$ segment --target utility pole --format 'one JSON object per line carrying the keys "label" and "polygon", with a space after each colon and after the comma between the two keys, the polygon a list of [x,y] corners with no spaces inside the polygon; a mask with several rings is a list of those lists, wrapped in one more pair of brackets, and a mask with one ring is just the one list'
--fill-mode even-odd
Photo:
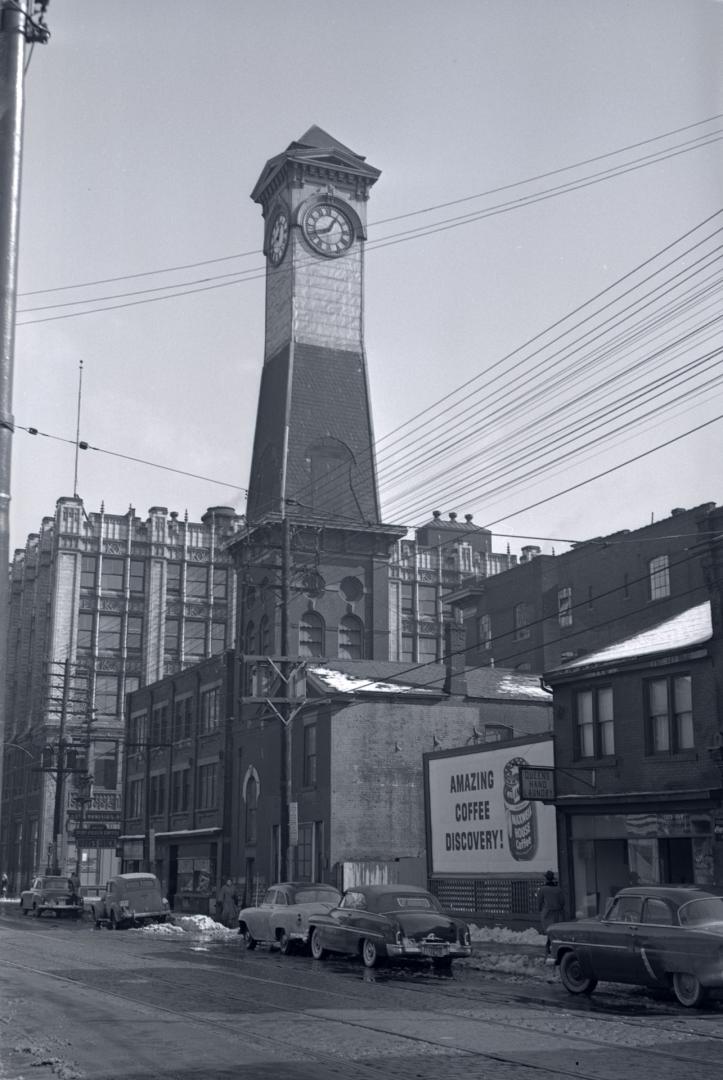
{"label": "utility pole", "polygon": [[[288,699],[281,707],[281,748],[280,771],[281,803],[280,830],[281,880],[292,880],[294,875],[293,858],[294,852],[291,816],[292,812],[293,785],[292,762],[292,704],[290,699],[289,663],[285,658],[282,662],[282,693]],[[288,627],[290,586],[290,523],[285,507],[281,523],[282,531],[281,558],[281,607],[280,618],[281,640],[281,653],[284,658],[289,657],[289,631]]]}
{"label": "utility pole", "polygon": [[61,830],[64,835],[64,824],[63,820],[66,764],[66,748],[65,733],[70,691],[71,663],[69,657],[64,664],[64,672],[57,756],[55,796],[53,826],[53,864],[52,871],[57,877],[60,873],[60,864],[59,853]]}
{"label": "utility pole", "polygon": [[[24,78],[26,43],[47,42],[49,34],[42,19],[48,2],[37,4],[41,15],[37,21],[29,14],[30,0],[0,0],[0,671],[6,672],[9,592],[7,570],[10,560],[9,526],[12,438],[14,423],[12,408],[19,238],[22,145],[24,100]],[[5,687],[0,690],[0,796],[2,785],[2,761],[5,727]]]}

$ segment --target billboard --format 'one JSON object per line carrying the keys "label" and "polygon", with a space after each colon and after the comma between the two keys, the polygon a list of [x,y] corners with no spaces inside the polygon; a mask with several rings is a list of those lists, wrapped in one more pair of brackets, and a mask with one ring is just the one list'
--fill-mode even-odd
{"label": "billboard", "polygon": [[551,767],[555,764],[552,739],[544,738],[527,742],[497,743],[474,750],[425,755],[430,873],[437,875],[523,874],[536,875],[557,867],[556,813],[554,807],[523,798],[520,788],[519,766]]}

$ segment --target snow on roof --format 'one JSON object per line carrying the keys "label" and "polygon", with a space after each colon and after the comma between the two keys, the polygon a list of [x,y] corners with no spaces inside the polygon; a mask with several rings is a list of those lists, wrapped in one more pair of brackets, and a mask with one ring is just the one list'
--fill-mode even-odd
{"label": "snow on roof", "polygon": [[438,697],[438,692],[400,683],[392,683],[351,675],[342,671],[321,667],[313,667],[308,670],[330,689],[338,692],[347,693],[363,692],[368,693],[398,694],[402,693],[411,694],[427,694]]}
{"label": "snow on roof", "polygon": [[566,664],[557,670],[561,672],[594,665],[657,654],[671,652],[701,644],[709,640],[712,635],[712,626],[710,601],[706,601],[633,636],[614,643],[596,652],[588,654]]}
{"label": "snow on roof", "polygon": [[551,694],[541,686],[537,677],[525,679],[520,677],[519,673],[509,670],[505,674],[498,684],[498,689],[500,693],[518,697],[527,697],[551,704]]}

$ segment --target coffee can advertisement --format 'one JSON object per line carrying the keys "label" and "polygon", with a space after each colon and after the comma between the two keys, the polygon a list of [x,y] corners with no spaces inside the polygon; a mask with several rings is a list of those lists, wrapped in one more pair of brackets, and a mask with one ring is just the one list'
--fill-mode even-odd
{"label": "coffee can advertisement", "polygon": [[557,869],[556,814],[553,806],[524,798],[521,791],[519,769],[523,766],[553,767],[554,763],[553,743],[550,738],[533,742],[491,746],[460,754],[428,755],[426,759],[428,788],[428,826],[431,843],[431,871],[437,874],[515,873],[529,875]]}

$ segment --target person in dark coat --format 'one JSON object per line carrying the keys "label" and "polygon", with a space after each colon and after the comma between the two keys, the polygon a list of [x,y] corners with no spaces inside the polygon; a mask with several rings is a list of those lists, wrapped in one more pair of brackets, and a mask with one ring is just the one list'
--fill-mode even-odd
{"label": "person in dark coat", "polygon": [[[566,902],[564,893],[557,882],[554,871],[548,870],[545,874],[545,883],[539,891],[537,901],[538,909],[540,913],[541,932],[546,934],[548,928],[555,923],[563,921],[565,917]],[[550,954],[550,942],[548,936],[546,944],[546,953]]]}
{"label": "person in dark coat", "polygon": [[238,917],[238,912],[236,890],[229,878],[219,891],[218,896],[217,908],[219,920],[227,927],[232,929]]}

